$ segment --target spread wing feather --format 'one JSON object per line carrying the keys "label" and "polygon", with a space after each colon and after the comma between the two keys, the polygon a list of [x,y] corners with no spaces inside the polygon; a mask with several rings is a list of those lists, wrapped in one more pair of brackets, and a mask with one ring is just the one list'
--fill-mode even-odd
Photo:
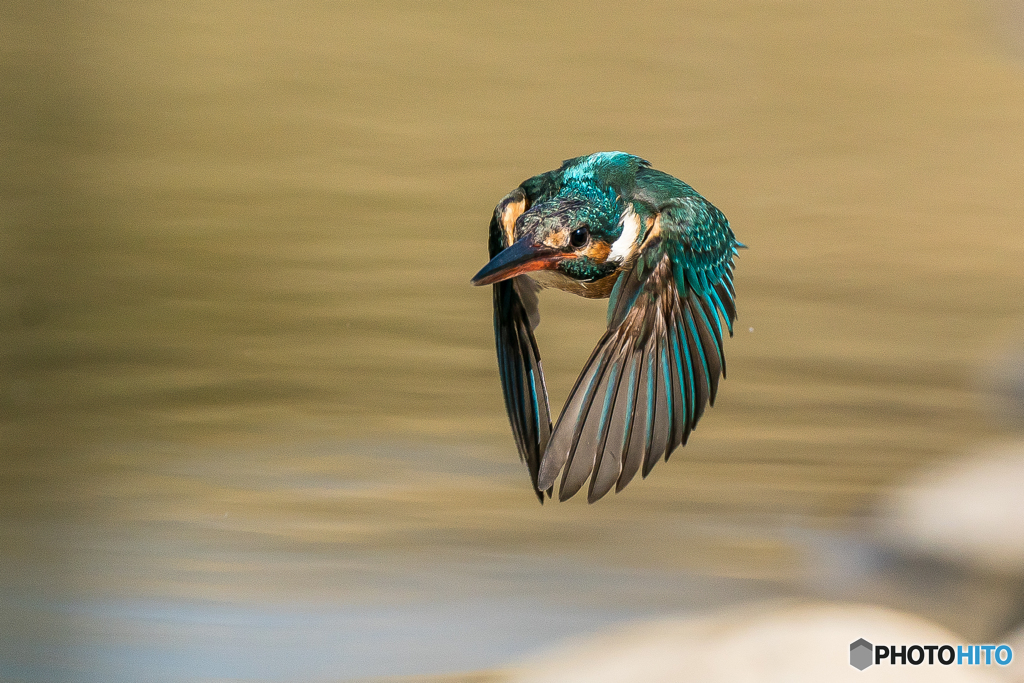
{"label": "spread wing feather", "polygon": [[[539,498],[543,503],[543,490],[549,487],[538,488],[538,474],[541,457],[551,434],[550,410],[539,350],[533,332],[539,321],[538,303],[536,293],[537,285],[524,276],[493,284],[494,331],[504,402],[521,459],[527,464],[532,482]],[[525,202],[525,194],[518,188],[497,205],[489,227],[489,249],[491,258],[509,246],[507,234],[502,221],[510,204]]]}
{"label": "spread wing feather", "polygon": [[722,320],[731,334],[736,313],[732,275],[733,259],[739,246],[721,213],[701,198],[687,196],[670,199],[660,209],[632,264],[621,274],[611,296],[608,327],[580,375],[548,441],[540,464],[536,483],[539,490],[551,490],[560,472],[564,472],[558,494],[561,501],[576,494],[590,477],[588,500],[593,503],[613,488],[619,491],[640,471],[646,477],[657,462],[685,444],[708,404],[713,404],[720,376],[725,376]]}

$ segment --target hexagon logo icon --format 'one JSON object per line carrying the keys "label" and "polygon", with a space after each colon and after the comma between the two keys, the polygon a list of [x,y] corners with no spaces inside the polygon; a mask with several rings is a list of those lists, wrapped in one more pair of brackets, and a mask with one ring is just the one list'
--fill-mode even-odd
{"label": "hexagon logo icon", "polygon": [[872,665],[873,644],[862,638],[850,643],[850,665],[862,671]]}

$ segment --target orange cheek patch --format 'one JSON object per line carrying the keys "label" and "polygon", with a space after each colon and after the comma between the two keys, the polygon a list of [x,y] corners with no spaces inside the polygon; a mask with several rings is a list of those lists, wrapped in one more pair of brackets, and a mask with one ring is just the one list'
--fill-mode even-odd
{"label": "orange cheek patch", "polygon": [[611,250],[611,246],[606,243],[602,242],[593,242],[584,250],[583,255],[590,257],[593,260],[600,263],[606,261]]}
{"label": "orange cheek patch", "polygon": [[544,240],[544,244],[552,248],[559,249],[563,248],[568,243],[568,231],[563,229],[549,233]]}

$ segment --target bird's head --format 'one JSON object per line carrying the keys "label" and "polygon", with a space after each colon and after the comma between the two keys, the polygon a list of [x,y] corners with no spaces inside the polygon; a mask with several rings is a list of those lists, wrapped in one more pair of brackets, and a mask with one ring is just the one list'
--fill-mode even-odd
{"label": "bird's head", "polygon": [[504,226],[506,234],[511,233],[511,245],[496,255],[472,280],[473,285],[491,284],[534,271],[555,271],[570,282],[587,283],[599,281],[615,273],[633,252],[639,227],[639,219],[629,205],[625,205],[611,188],[581,187],[577,185],[566,189],[551,199],[537,203],[514,219],[514,225]]}

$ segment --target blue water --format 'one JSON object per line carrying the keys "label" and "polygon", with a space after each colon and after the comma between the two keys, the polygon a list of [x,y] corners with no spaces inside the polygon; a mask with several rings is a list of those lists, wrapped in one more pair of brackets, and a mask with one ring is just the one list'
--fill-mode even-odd
{"label": "blue water", "polygon": [[[682,611],[764,593],[764,587],[742,582],[659,573],[562,566],[544,559],[508,558],[488,567],[442,567],[398,578],[393,587],[398,595],[416,583],[434,583],[435,594],[427,599],[395,600],[367,604],[224,602],[178,599],[49,600],[41,596],[3,596],[0,628],[5,634],[0,645],[0,679],[30,682],[120,683],[206,681],[333,681],[385,676],[437,674],[499,667],[561,642],[568,636],[588,633],[615,622]],[[52,631],[19,627],[29,623],[60,625]]]}

